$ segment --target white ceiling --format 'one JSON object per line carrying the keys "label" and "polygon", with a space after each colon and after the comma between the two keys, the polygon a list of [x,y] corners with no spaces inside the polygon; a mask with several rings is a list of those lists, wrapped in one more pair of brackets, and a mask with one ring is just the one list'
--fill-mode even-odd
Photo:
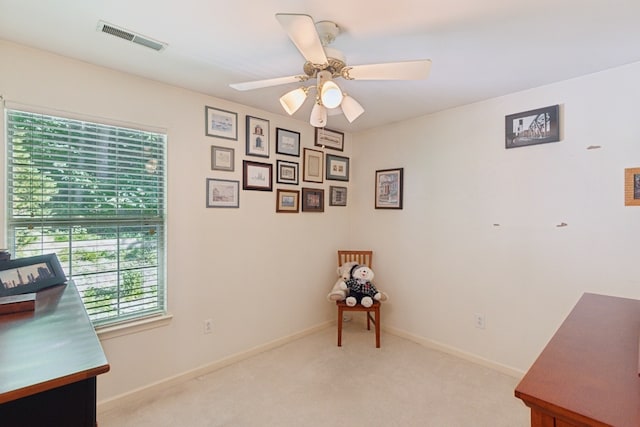
{"label": "white ceiling", "polygon": [[[277,100],[282,94],[294,88],[297,84],[240,92],[230,89],[229,83],[302,74],[304,60],[275,18],[275,13],[305,13],[317,20],[333,20],[343,29],[332,46],[346,55],[348,65],[354,65],[430,58],[433,62],[430,77],[423,81],[339,81],[340,86],[364,106],[366,112],[350,125],[342,115],[329,117],[327,127],[353,132],[595,72],[640,60],[640,0],[394,0],[389,2],[353,0],[274,0],[270,1],[244,0],[217,1],[212,0],[0,0],[0,38],[43,49],[103,66],[131,73],[279,114],[285,114]],[[97,31],[100,20],[169,44],[166,50],[157,52]],[[311,101],[293,116],[306,121],[309,115]]]}

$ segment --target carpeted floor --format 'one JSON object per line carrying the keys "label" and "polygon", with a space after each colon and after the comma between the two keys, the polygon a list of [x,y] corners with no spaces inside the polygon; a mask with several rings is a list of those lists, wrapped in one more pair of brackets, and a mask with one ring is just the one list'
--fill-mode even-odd
{"label": "carpeted floor", "polygon": [[336,328],[329,328],[164,391],[153,399],[135,407],[122,407],[99,416],[99,427],[223,426],[242,427],[340,427],[376,426],[421,427],[526,427],[530,425],[528,408],[513,395],[517,379],[484,367],[428,348],[396,336],[382,333],[382,348],[376,350],[373,331],[368,331],[358,321],[345,323],[342,348],[336,347]]}

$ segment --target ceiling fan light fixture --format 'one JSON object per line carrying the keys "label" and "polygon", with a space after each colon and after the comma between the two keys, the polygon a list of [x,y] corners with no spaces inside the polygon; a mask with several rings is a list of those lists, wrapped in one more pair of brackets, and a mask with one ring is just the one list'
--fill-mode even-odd
{"label": "ceiling fan light fixture", "polygon": [[350,124],[356,119],[364,112],[364,108],[353,98],[347,95],[345,95],[341,105],[343,112]]}
{"label": "ceiling fan light fixture", "polygon": [[341,103],[343,99],[343,95],[341,90],[337,84],[334,81],[330,80],[325,82],[322,86],[320,98],[322,103],[326,108],[331,109],[338,107]]}
{"label": "ceiling fan light fixture", "polygon": [[310,124],[315,127],[325,127],[327,120],[327,110],[324,106],[317,102],[313,106],[310,117]]}
{"label": "ceiling fan light fixture", "polygon": [[308,88],[300,87],[284,94],[280,99],[280,102],[285,111],[290,115],[293,115],[303,104],[306,99],[308,92]]}

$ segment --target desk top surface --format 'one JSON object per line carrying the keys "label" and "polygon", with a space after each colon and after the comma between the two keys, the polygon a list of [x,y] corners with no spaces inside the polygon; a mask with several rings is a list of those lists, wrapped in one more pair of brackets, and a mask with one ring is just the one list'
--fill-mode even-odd
{"label": "desk top surface", "polygon": [[638,375],[638,361],[640,325],[640,301],[636,300],[585,293],[516,388],[515,395],[530,405],[595,426],[607,425],[640,427],[640,379]]}
{"label": "desk top surface", "polygon": [[34,311],[0,316],[0,404],[54,388],[96,376],[109,370],[109,366],[94,329],[87,315],[77,290],[72,281],[65,285],[60,285],[38,292]]}

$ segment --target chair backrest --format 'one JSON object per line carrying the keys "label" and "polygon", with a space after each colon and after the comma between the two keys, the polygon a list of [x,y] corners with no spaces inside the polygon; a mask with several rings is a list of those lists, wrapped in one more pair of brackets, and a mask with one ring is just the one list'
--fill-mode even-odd
{"label": "chair backrest", "polygon": [[338,250],[338,268],[345,263],[351,261],[356,262],[361,265],[366,265],[372,269],[372,261],[373,251],[369,250]]}

